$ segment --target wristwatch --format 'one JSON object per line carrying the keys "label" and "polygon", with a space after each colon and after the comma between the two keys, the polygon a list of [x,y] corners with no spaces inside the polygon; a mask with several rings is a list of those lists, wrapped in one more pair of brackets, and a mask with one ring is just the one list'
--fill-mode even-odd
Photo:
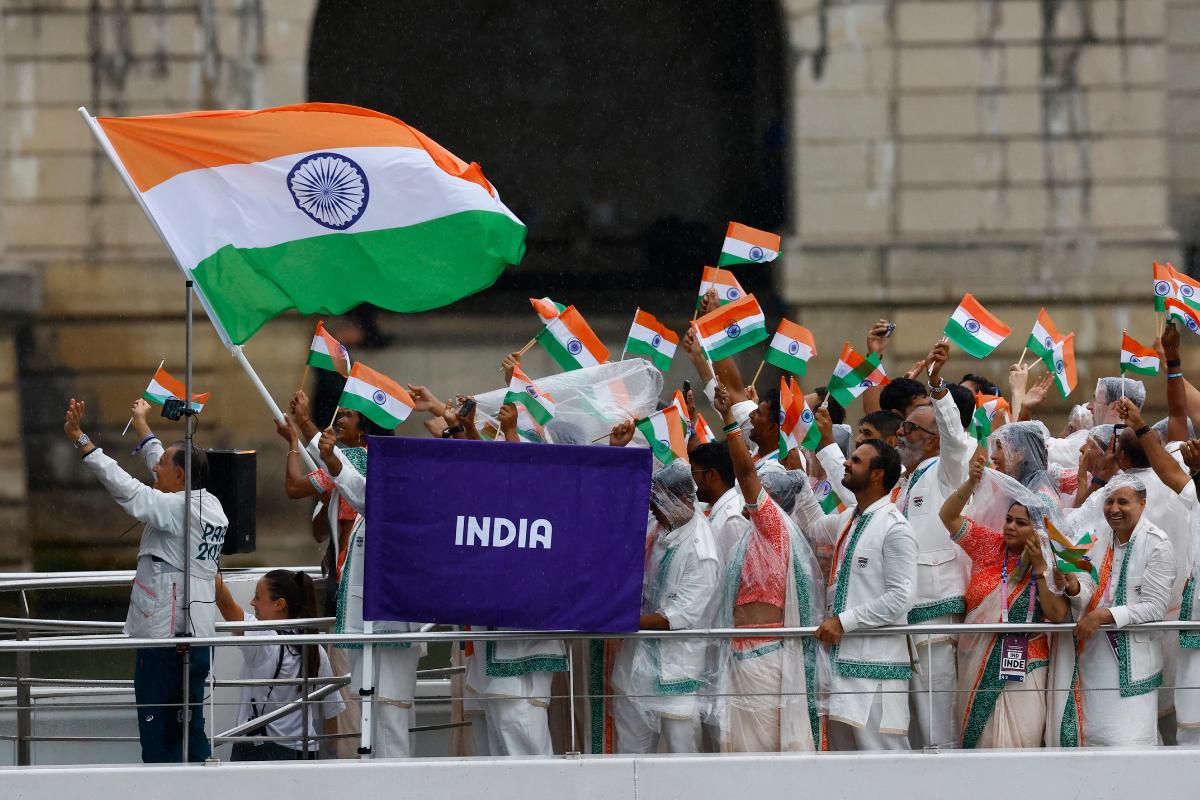
{"label": "wristwatch", "polygon": [[84,447],[91,443],[89,436],[85,433],[81,433],[78,439],[74,440],[74,447],[77,449]]}
{"label": "wristwatch", "polygon": [[935,385],[931,380],[927,384],[930,391],[938,391],[943,390],[947,388],[947,383],[944,378],[939,376],[939,382]]}

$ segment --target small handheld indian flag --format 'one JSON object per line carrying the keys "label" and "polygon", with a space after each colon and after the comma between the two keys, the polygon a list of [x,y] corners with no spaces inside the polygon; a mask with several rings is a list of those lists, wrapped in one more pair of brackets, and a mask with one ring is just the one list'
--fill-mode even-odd
{"label": "small handheld indian flag", "polygon": [[318,321],[310,348],[307,364],[320,369],[336,372],[344,377],[350,374],[351,365],[347,349],[326,331],[322,321]]}
{"label": "small handheld indian flag", "polygon": [[687,410],[686,401],[682,390],[675,390],[671,405],[677,409],[680,415],[680,418],[684,426],[685,434],[690,433],[692,425],[691,418]]}
{"label": "small handheld indian flag", "polygon": [[1131,372],[1142,375],[1157,375],[1160,367],[1159,359],[1154,348],[1141,345],[1124,330],[1121,348],[1120,363],[1120,373]]}
{"label": "small handheld indian flag", "polygon": [[[186,394],[184,383],[176,379],[168,373],[160,366],[143,394],[143,398],[149,402],[158,405],[163,405],[167,399],[182,400]],[[192,393],[190,407],[199,413],[208,401],[211,393]]]}
{"label": "small handheld indian flag", "polygon": [[1200,333],[1200,283],[1174,268],[1172,264],[1160,264],[1154,261],[1154,290],[1156,311],[1165,312],[1167,320],[1178,319],[1182,324],[1194,332]]}
{"label": "small handheld indian flag", "polygon": [[732,356],[767,339],[764,314],[753,295],[748,295],[710,312],[694,322],[702,348],[712,362]]}
{"label": "small handheld indian flag", "polygon": [[1048,517],[1043,517],[1047,532],[1051,551],[1054,554],[1059,572],[1077,572],[1090,574],[1094,581],[1098,581],[1098,573],[1091,557],[1091,552],[1098,538],[1089,531],[1082,535],[1078,542],[1073,542],[1053,525]]}
{"label": "small handheld indian flag", "polygon": [[719,304],[724,305],[745,297],[746,293],[734,275],[729,271],[705,265],[695,308],[700,308],[701,301],[710,289],[715,289],[718,297]]}
{"label": "small handheld indian flag", "polygon": [[1055,343],[1053,354],[1053,372],[1056,386],[1064,399],[1073,391],[1077,383],[1077,376],[1074,349],[1074,335],[1073,331],[1060,341]]}
{"label": "small handheld indian flag", "polygon": [[981,359],[991,354],[996,348],[1011,332],[1011,328],[989,312],[970,293],[966,293],[944,328],[944,334],[955,344],[971,356]]}
{"label": "small handheld indian flag", "polygon": [[825,514],[841,513],[846,507],[841,501],[830,482],[826,480],[822,480],[817,482],[813,490],[819,504]]}
{"label": "small handheld indian flag", "polygon": [[713,435],[709,426],[702,414],[698,412],[694,421],[694,431],[693,435],[699,444],[705,444],[713,441]]}
{"label": "small handheld indian flag", "polygon": [[1039,312],[1026,345],[1029,351],[1042,361],[1050,372],[1054,372],[1052,357],[1055,344],[1063,338],[1058,332],[1044,306]]}
{"label": "small handheld indian flag", "polygon": [[805,376],[808,362],[816,353],[814,337],[809,329],[782,318],[765,354],[764,360],[784,371],[800,376]]}
{"label": "small handheld indian flag", "polygon": [[994,423],[998,414],[1003,421],[1010,413],[1010,407],[1007,401],[1001,397],[991,395],[977,394],[976,399],[976,407],[968,431],[981,445],[986,445],[987,440],[993,432],[999,426]]}
{"label": "small handheld indian flag", "polygon": [[836,364],[828,385],[828,390],[833,399],[844,407],[848,407],[869,388],[886,385],[889,381],[880,362],[882,357],[877,353],[871,353],[865,358],[859,354],[846,342]]}
{"label": "small handheld indian flag", "polygon": [[524,407],[532,418],[539,424],[544,426],[555,414],[555,404],[551,395],[541,389],[517,366],[513,372],[508,389],[503,400],[505,404],[512,403]]}
{"label": "small handheld indian flag", "polygon": [[780,239],[778,235],[756,229],[746,225],[731,221],[728,226],[720,257],[717,266],[763,263],[775,260],[780,252]]}
{"label": "small handheld indian flag", "polygon": [[809,407],[803,395],[795,384],[781,377],[780,388],[779,455],[780,461],[786,458],[791,449],[798,448],[817,450],[821,439],[820,429],[816,426],[815,416]]}
{"label": "small handheld indian flag", "polygon": [[1155,299],[1155,310],[1161,312],[1166,312],[1166,299],[1176,294],[1173,276],[1174,270],[1170,264],[1161,264],[1155,260],[1153,264],[1153,287]]}
{"label": "small handheld indian flag", "polygon": [[410,395],[400,384],[360,362],[353,365],[339,401],[339,406],[359,412],[383,428],[394,429],[408,417],[415,405]]}
{"label": "small handheld indian flag", "polygon": [[665,372],[669,369],[679,342],[679,336],[664,326],[652,315],[638,308],[629,332],[625,348],[625,353],[646,357],[661,371]]}
{"label": "small handheld indian flag", "polygon": [[566,310],[565,306],[552,300],[549,296],[541,298],[529,298],[529,301],[541,319],[544,324],[549,324],[550,321],[558,317],[562,312]]}
{"label": "small handheld indian flag", "polygon": [[672,405],[635,422],[635,427],[646,439],[656,459],[665,465],[679,458],[686,459],[686,441],[683,422],[676,407]]}
{"label": "small handheld indian flag", "polygon": [[559,316],[546,323],[546,327],[536,335],[536,339],[547,351],[560,367],[567,371],[598,365],[607,361],[610,354],[574,306],[568,306]]}

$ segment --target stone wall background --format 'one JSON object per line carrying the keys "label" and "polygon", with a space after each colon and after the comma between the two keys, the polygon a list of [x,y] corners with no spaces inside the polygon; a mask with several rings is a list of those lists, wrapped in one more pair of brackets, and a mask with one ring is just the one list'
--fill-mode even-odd
{"label": "stone wall background", "polygon": [[[958,358],[952,369],[1002,376],[1006,359],[1015,359],[1039,306],[1048,305],[1061,329],[1077,331],[1081,385],[1071,400],[1084,402],[1096,377],[1114,372],[1121,328],[1148,342],[1156,326],[1147,298],[1149,265],[1155,259],[1190,265],[1200,232],[1200,113],[1200,0],[780,0],[788,44],[789,218],[783,263],[772,268],[782,311],[816,331],[821,354],[810,368],[814,379],[827,375],[842,338],[859,344],[870,321],[884,315],[899,323],[888,366],[895,375],[929,348],[960,294],[969,289],[1016,330],[998,357],[981,365]],[[317,0],[4,0],[0,5],[0,185],[0,415],[11,422],[0,430],[0,569],[128,566],[136,540],[125,518],[78,467],[60,432],[62,406],[71,394],[88,398],[97,437],[128,463],[119,432],[158,357],[182,371],[182,282],[155,235],[78,118],[79,104],[96,114],[142,114],[205,108],[274,105],[305,100],[308,45]],[[200,315],[197,319],[195,383],[215,393],[197,431],[205,445],[249,447],[259,450],[259,553],[229,562],[315,563],[304,505],[285,501],[279,489],[284,451],[259,400]],[[494,388],[498,358],[532,336],[529,316],[514,305],[512,315],[381,317],[392,346],[372,354],[371,363],[403,380],[428,384],[445,394]],[[292,316],[272,322],[246,346],[275,399],[284,401],[298,382],[311,321]],[[611,348],[620,350],[628,316],[588,316]],[[670,386],[690,376],[682,356],[667,379]],[[533,353],[533,373],[553,371],[543,355]]]}

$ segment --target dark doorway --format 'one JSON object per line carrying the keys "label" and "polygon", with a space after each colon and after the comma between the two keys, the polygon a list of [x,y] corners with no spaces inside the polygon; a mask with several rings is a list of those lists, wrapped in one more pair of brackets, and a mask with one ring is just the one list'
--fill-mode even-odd
{"label": "dark doorway", "polygon": [[[314,22],[310,47],[309,100],[352,103],[390,113],[421,130],[466,160],[479,162],[508,205],[529,227],[527,256],[492,290],[542,294],[584,306],[588,312],[629,311],[631,293],[655,290],[663,312],[678,308],[698,286],[701,266],[715,261],[728,219],[776,231],[784,224],[786,187],[783,32],[776,0],[404,0],[321,0]],[[746,273],[745,288],[766,292],[765,270]]]}

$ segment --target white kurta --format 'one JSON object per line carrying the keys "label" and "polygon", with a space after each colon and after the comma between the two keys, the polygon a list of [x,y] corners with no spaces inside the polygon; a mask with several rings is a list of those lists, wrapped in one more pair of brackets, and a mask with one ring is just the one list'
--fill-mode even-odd
{"label": "white kurta", "polygon": [[742,514],[744,503],[743,496],[735,484],[710,506],[705,513],[712,531],[714,540],[723,563],[728,563],[729,557],[747,531],[749,524]]}
{"label": "white kurta", "polygon": [[[190,560],[190,635],[205,637],[214,636],[216,616],[214,577],[219,565],[220,552],[228,524],[228,520],[217,497],[202,489],[193,491],[187,545],[183,539],[183,516],[185,492],[164,493],[135,479],[98,447],[83,458],[83,463],[97,478],[124,511],[145,524],[140,542],[138,561],[124,631],[129,637],[164,638],[183,632],[183,571],[185,561]],[[158,438],[151,438],[142,446],[141,453],[149,469],[158,462],[164,451]]]}

